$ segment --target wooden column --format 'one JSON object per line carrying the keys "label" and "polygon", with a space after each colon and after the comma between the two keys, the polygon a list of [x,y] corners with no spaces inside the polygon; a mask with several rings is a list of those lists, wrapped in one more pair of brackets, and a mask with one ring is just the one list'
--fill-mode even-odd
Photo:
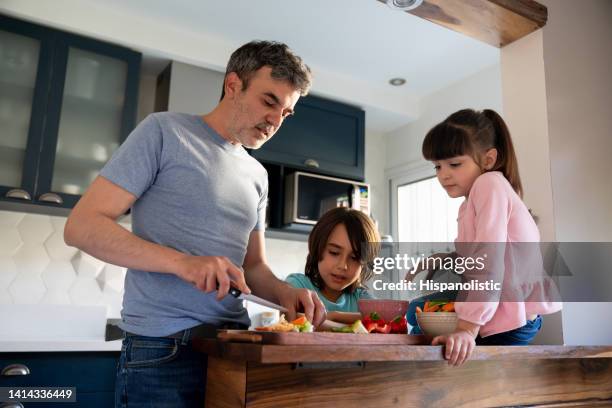
{"label": "wooden column", "polygon": [[247,373],[247,363],[244,361],[230,360],[209,356],[208,361],[205,408],[235,408],[246,407]]}

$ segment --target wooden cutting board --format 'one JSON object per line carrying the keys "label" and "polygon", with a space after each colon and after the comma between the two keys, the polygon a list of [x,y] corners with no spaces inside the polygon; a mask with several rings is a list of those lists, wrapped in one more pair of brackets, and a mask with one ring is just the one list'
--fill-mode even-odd
{"label": "wooden cutting board", "polygon": [[276,345],[421,345],[430,344],[432,338],[422,335],[388,334],[360,334],[344,333],[322,332],[307,333],[289,332],[274,332],[239,330],[226,330],[218,332],[217,338],[222,341],[233,342],[243,342]]}

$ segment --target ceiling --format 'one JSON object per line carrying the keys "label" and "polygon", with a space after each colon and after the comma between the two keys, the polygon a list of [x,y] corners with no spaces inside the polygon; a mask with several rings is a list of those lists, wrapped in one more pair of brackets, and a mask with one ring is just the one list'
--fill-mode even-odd
{"label": "ceiling", "polygon": [[[314,73],[313,93],[358,105],[366,109],[368,130],[379,132],[388,132],[420,116],[419,99],[479,71],[499,63],[499,49],[439,26],[407,13],[394,10],[375,0],[236,0],[230,1],[208,0],[55,0],[51,3],[33,0],[2,0],[0,10],[35,21],[131,46],[144,53],[149,72],[160,69],[154,62],[160,58],[178,60],[222,71],[231,52],[240,45],[253,39],[271,39],[287,43],[310,65]],[[403,77],[408,82],[400,87],[392,87],[387,81],[394,77]]]}

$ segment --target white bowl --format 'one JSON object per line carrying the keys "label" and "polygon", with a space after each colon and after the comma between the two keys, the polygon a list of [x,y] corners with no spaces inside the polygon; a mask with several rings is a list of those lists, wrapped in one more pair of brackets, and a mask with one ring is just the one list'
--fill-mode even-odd
{"label": "white bowl", "polygon": [[421,312],[416,314],[416,318],[419,326],[424,333],[430,336],[436,336],[449,334],[454,332],[456,328],[458,318],[455,312]]}

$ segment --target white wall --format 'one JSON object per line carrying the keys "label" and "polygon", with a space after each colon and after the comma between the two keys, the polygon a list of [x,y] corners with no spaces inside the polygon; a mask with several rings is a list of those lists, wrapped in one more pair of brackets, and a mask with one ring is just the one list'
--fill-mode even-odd
{"label": "white wall", "polygon": [[[421,149],[422,142],[429,129],[457,110],[468,108],[480,109],[489,108],[501,112],[502,106],[500,66],[496,65],[482,71],[424,98],[421,107],[422,115],[412,123],[386,135],[386,146],[385,187],[389,195],[389,181],[404,178],[410,173],[416,170],[419,174],[434,175],[433,167],[422,158]],[[387,226],[390,232],[394,229],[391,224],[396,215],[388,214]]]}
{"label": "white wall", "polygon": [[[548,7],[549,15],[548,23],[543,30],[543,38],[552,183],[556,237],[558,241],[612,242],[612,163],[610,156],[612,152],[612,81],[610,77],[612,36],[612,3],[608,0],[583,0],[577,3],[558,0],[539,0]],[[566,344],[612,344],[612,327],[609,323],[612,315],[612,303],[565,303],[563,313],[564,340]],[[612,271],[609,254],[607,262],[602,265],[604,284],[612,290]]]}
{"label": "white wall", "polygon": [[141,122],[147,115],[153,112],[154,108],[156,85],[156,81],[157,79],[155,75],[145,74],[142,71],[141,74],[139,88],[138,102],[137,117],[137,123]]}
{"label": "white wall", "polygon": [[424,98],[421,103],[421,116],[416,120],[408,125],[387,134],[386,150],[387,170],[403,166],[413,161],[423,161],[421,154],[421,147],[423,138],[430,128],[443,120],[449,115],[458,110],[465,108],[483,109],[488,108],[501,112],[502,106],[500,71],[499,65],[495,65]]}
{"label": "white wall", "polygon": [[550,167],[549,140],[547,121],[546,83],[544,69],[542,30],[539,30],[503,48],[501,54],[502,85],[504,110],[503,116],[511,131],[518,162],[524,192],[523,199],[526,205],[539,217],[538,225],[542,241],[555,241],[555,234]]}
{"label": "white wall", "polygon": [[211,112],[217,105],[221,95],[224,76],[224,73],[200,67],[179,62],[173,60],[168,106],[168,111],[197,114],[203,114]]}
{"label": "white wall", "polygon": [[[378,228],[381,235],[389,234],[388,221],[388,190],[387,183],[384,172],[386,160],[386,148],[384,135],[366,130],[365,143],[365,182],[370,184],[371,210],[371,214],[378,224]],[[366,122],[368,120],[366,115]]]}
{"label": "white wall", "polygon": [[[523,201],[539,218],[538,225],[542,241],[548,242],[555,241],[554,211],[552,196],[552,186],[550,168],[549,138],[547,122],[547,106],[543,51],[543,31],[539,30],[503,48],[501,53],[502,87],[504,110],[503,115],[511,131],[520,171],[524,192]],[[545,317],[543,328],[534,341],[538,344],[563,344],[561,312]]]}

